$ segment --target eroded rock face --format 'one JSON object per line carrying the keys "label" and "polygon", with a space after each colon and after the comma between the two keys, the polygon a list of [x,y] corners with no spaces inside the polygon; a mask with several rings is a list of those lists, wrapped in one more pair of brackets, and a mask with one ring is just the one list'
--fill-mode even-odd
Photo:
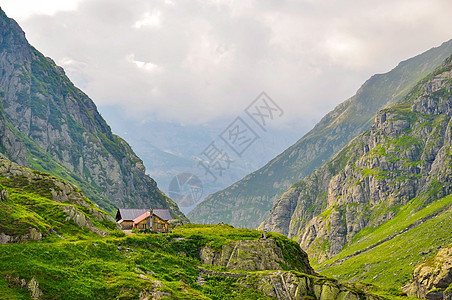
{"label": "eroded rock face", "polygon": [[[448,247],[440,250],[436,256],[426,262],[419,265],[414,271],[412,279],[402,288],[408,295],[424,299],[450,299],[452,295],[452,247]],[[446,291],[450,285],[451,289],[446,292]]]}
{"label": "eroded rock face", "polygon": [[209,247],[201,247],[200,254],[201,261],[205,264],[225,267],[229,269],[250,271],[265,270],[282,270],[284,265],[298,271],[308,274],[314,274],[308,260],[307,254],[300,249],[293,253],[296,257],[292,258],[300,263],[295,266],[285,259],[281,249],[274,239],[260,239],[258,240],[243,240],[223,245],[220,251],[216,251]]}
{"label": "eroded rock face", "polygon": [[452,145],[452,121],[451,116],[452,96],[452,59],[448,59],[436,73],[424,81],[399,105],[381,110],[377,115],[371,129],[351,142],[329,162],[309,176],[295,185],[279,198],[270,213],[270,217],[260,225],[259,229],[284,233],[300,242],[302,248],[321,262],[335,255],[361,230],[368,227],[376,227],[396,216],[389,208],[403,205],[415,197],[419,197],[425,205],[452,192],[452,162],[449,149]]}

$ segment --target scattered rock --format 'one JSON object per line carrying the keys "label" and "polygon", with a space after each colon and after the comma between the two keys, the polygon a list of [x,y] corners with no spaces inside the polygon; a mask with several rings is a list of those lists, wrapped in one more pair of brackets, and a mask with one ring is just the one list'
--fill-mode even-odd
{"label": "scattered rock", "polygon": [[76,224],[81,227],[85,227],[87,228],[91,231],[99,235],[104,236],[108,235],[108,232],[99,229],[95,227],[91,220],[82,212],[81,212],[76,208],[74,206],[68,205],[63,205],[65,206],[60,206],[58,207],[68,215],[66,219],[66,221],[73,220],[75,224]]}
{"label": "scattered rock", "polygon": [[31,297],[34,299],[40,299],[40,298],[43,294],[41,290],[39,288],[39,284],[37,280],[33,277],[28,284],[27,287],[30,291],[31,293]]}
{"label": "scattered rock", "polygon": [[2,191],[1,189],[0,196],[0,200],[3,201],[7,201],[8,199],[8,191],[4,189]]}
{"label": "scattered rock", "polygon": [[32,278],[28,283],[25,279],[8,275],[5,275],[5,280],[8,284],[10,286],[15,286],[28,289],[30,291],[30,295],[32,299],[40,299],[43,294],[39,287],[39,282],[33,276]]}

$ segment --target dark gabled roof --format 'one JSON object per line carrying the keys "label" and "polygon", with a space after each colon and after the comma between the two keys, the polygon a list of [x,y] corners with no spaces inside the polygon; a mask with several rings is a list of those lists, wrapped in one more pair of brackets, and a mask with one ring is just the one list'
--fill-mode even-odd
{"label": "dark gabled roof", "polygon": [[154,209],[153,212],[155,215],[162,219],[166,221],[174,219],[171,216],[169,209]]}
{"label": "dark gabled roof", "polygon": [[[116,217],[118,222],[121,219],[127,221],[132,221],[145,213],[150,211],[150,209],[131,209],[119,208]],[[164,220],[169,220],[173,219],[170,214],[169,209],[153,209],[153,213],[159,217]]]}
{"label": "dark gabled roof", "polygon": [[117,216],[117,221],[119,221],[118,219],[121,219],[127,221],[133,221],[134,219],[148,211],[150,210],[146,209],[129,209],[119,208],[118,211]]}

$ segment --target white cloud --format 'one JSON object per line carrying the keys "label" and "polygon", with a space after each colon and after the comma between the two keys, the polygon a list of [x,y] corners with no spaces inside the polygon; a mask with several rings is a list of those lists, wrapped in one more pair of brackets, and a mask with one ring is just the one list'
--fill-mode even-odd
{"label": "white cloud", "polygon": [[146,62],[137,60],[135,58],[135,54],[133,53],[130,54],[126,56],[126,58],[127,61],[132,63],[139,69],[149,72],[154,72],[161,71],[161,68],[157,65],[150,62]]}
{"label": "white cloud", "polygon": [[25,19],[33,15],[39,14],[48,15],[54,15],[59,12],[63,11],[67,11],[76,10],[78,6],[83,0],[43,0],[39,1],[33,0],[3,0],[1,4],[2,9],[4,9],[9,16],[16,19],[17,21]]}
{"label": "white cloud", "polygon": [[164,3],[169,6],[175,6],[175,5],[174,1],[170,0],[165,0]]}
{"label": "white cloud", "polygon": [[134,28],[139,29],[143,27],[155,27],[157,28],[161,26],[161,11],[157,10],[153,10],[145,13],[144,16],[134,23]]}
{"label": "white cloud", "polygon": [[256,2],[255,0],[199,0],[200,4],[215,7],[219,11],[225,8],[228,10],[231,17],[237,17],[243,15],[243,14],[251,11],[255,8]]}
{"label": "white cloud", "polygon": [[[389,71],[400,61],[420,53],[451,38],[452,20],[450,16],[452,5],[451,0],[432,0],[427,3],[422,0],[382,0],[377,2],[344,0],[340,1],[300,1],[204,0],[175,2],[170,0],[138,1],[112,0],[68,1],[76,4],[73,9],[63,9],[65,4],[56,4],[54,13],[49,7],[47,15],[42,15],[33,1],[16,0],[8,2],[18,6],[32,6],[27,19],[19,22],[32,43],[45,54],[63,65],[71,79],[88,93],[98,105],[119,105],[136,118],[156,118],[186,123],[199,123],[236,116],[262,91],[267,92],[285,111],[284,122],[308,127],[336,105],[353,94],[364,81],[373,74]],[[15,17],[5,6],[6,13]]]}

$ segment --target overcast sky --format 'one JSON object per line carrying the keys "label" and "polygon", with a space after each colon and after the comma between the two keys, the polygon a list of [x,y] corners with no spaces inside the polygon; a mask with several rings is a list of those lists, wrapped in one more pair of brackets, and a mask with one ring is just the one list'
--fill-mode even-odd
{"label": "overcast sky", "polygon": [[263,90],[286,111],[283,120],[286,124],[312,124],[335,106],[355,93],[361,84],[373,74],[386,72],[404,60],[452,38],[452,0],[394,0],[364,1],[306,0],[302,1],[202,0],[177,1],[173,0],[146,1],[142,0],[41,0],[0,0],[0,4],[7,14],[19,22],[31,44],[65,68],[67,75],[100,106],[119,105],[128,115],[142,120],[155,119],[191,124],[211,122],[220,117],[232,117],[238,114]]}

